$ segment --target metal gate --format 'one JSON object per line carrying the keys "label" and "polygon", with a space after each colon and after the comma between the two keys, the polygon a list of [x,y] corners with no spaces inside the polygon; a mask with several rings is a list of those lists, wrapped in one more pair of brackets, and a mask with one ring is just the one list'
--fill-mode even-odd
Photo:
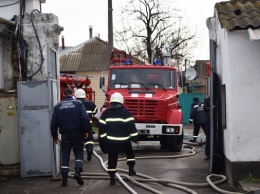
{"label": "metal gate", "polygon": [[[57,90],[57,82],[47,81],[32,81],[30,82],[18,82],[18,89],[19,96],[18,100],[20,143],[20,151],[21,173],[22,177],[38,176],[47,175],[53,175],[55,170],[55,164],[53,148],[53,140],[50,134],[50,128],[51,110],[53,107],[53,98],[57,98],[57,94],[52,92]],[[51,90],[47,88],[55,88]]]}

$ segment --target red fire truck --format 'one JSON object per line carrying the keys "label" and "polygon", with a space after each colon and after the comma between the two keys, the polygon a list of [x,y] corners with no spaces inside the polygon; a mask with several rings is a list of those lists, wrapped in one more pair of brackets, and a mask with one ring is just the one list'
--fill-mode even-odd
{"label": "red fire truck", "polygon": [[92,89],[90,85],[91,84],[91,80],[87,77],[75,75],[67,74],[62,74],[60,77],[60,93],[61,101],[63,98],[63,94],[65,89],[68,87],[73,88],[71,89],[75,92],[77,89],[82,88],[86,93],[86,97],[90,100],[94,102],[95,102],[95,93]]}
{"label": "red fire truck", "polygon": [[[177,73],[176,68],[168,66],[154,65],[146,65],[148,64],[138,65],[134,64],[131,60],[131,56],[127,55],[124,51],[117,50],[112,53],[111,60],[111,65],[108,71],[108,82],[106,86],[104,77],[101,77],[100,82],[100,86],[105,93],[106,98],[105,103],[105,107],[109,107],[109,101],[111,96],[114,92],[118,92],[122,94],[124,98],[124,106],[131,112],[135,119],[136,126],[140,136],[140,141],[160,141],[161,146],[171,151],[177,152],[181,151],[183,143],[183,136],[182,113],[180,109],[178,98],[179,96],[177,84]],[[100,141],[100,147],[103,152],[107,152],[105,142]]]}

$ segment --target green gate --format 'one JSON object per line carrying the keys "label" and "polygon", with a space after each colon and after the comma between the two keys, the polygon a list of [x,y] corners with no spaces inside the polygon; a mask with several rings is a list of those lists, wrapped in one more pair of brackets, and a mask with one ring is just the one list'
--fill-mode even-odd
{"label": "green gate", "polygon": [[187,124],[189,123],[189,119],[191,107],[192,102],[194,97],[198,97],[201,102],[205,101],[204,100],[204,94],[202,93],[182,93],[181,95],[180,93],[179,101],[183,115],[183,119],[182,122],[183,124]]}

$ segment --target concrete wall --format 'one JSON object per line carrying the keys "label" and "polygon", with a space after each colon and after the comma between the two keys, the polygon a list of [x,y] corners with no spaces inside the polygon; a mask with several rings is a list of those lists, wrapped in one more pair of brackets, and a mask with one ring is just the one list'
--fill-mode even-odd
{"label": "concrete wall", "polygon": [[[34,30],[30,14],[25,14],[25,19],[23,20],[24,30],[24,38],[28,45],[28,70],[29,76],[33,75],[32,80],[47,80],[47,62],[46,58],[48,46],[54,50],[58,52],[59,39],[59,35],[63,28],[58,25],[58,17],[53,14],[40,14],[36,12],[34,15],[33,20],[34,25],[37,30],[36,30],[41,46],[41,49],[36,35]],[[41,59],[40,48],[42,51],[44,60],[41,67]],[[35,73],[40,69],[40,70],[36,75]]]}
{"label": "concrete wall", "polygon": [[250,172],[255,176],[260,176],[260,173],[251,169],[257,169],[260,165],[260,143],[259,139],[260,135],[259,124],[260,107],[259,100],[260,91],[259,88],[260,78],[259,74],[260,70],[260,57],[259,53],[260,49],[260,40],[250,41],[247,30],[232,31],[232,32],[225,29],[221,29],[219,24],[217,24],[217,54],[217,73],[221,79],[221,84],[225,84],[226,88],[226,128],[224,129],[224,152],[226,159],[226,171],[230,183],[236,182],[246,177]]}
{"label": "concrete wall", "polygon": [[218,73],[221,78],[221,82],[226,85],[226,103],[227,123],[227,127],[224,131],[225,142],[225,156],[232,161],[260,161],[260,154],[257,154],[260,148],[260,142],[258,138],[260,136],[260,132],[258,129],[259,124],[258,118],[260,114],[260,105],[258,102],[260,93],[259,88],[260,78],[259,74],[260,70],[260,54],[259,56],[260,46],[259,41],[250,41],[246,30],[242,31],[228,32],[224,30],[221,36],[221,47],[218,43],[217,54],[217,69]]}

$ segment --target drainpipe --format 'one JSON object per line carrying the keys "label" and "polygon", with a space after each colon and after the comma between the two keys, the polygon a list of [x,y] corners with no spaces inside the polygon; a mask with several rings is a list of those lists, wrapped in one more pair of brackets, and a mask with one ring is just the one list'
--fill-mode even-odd
{"label": "drainpipe", "polygon": [[112,0],[108,0],[108,57],[107,62],[109,68],[110,65],[110,56],[113,50],[113,13]]}
{"label": "drainpipe", "polygon": [[89,26],[89,39],[93,38],[92,37],[92,26]]}
{"label": "drainpipe", "polygon": [[64,36],[62,36],[62,49],[65,49],[65,42],[64,44],[65,40],[64,42]]}
{"label": "drainpipe", "polygon": [[211,17],[206,20],[206,23],[209,30],[209,34],[210,42],[209,40],[210,54],[210,145],[210,158],[209,169],[209,173],[212,173],[213,169],[213,127],[214,129],[213,118],[214,107],[213,100],[213,86],[214,72],[216,72],[216,40],[217,42],[216,35],[216,19],[215,17]]}

